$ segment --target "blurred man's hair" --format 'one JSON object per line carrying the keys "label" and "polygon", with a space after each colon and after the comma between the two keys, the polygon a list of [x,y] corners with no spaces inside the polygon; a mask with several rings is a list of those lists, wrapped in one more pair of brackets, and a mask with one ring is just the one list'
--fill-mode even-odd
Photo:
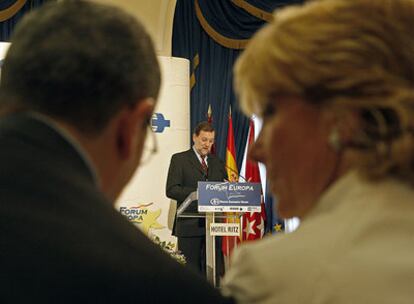
{"label": "blurred man's hair", "polygon": [[62,1],[57,3],[49,3],[29,14],[18,24],[12,37],[12,43],[2,67],[1,89],[4,96],[0,104],[5,107],[18,105],[29,111],[35,111],[69,123],[83,132],[94,135],[104,128],[112,116],[124,106],[132,105],[141,99],[149,97],[157,98],[160,84],[160,72],[152,41],[142,25],[133,17],[115,7],[83,1]]}

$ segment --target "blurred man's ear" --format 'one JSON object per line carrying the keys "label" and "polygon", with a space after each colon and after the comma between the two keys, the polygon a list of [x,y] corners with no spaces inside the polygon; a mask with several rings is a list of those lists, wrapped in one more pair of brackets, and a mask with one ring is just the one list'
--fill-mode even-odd
{"label": "blurred man's ear", "polygon": [[142,150],[147,129],[147,124],[153,113],[155,104],[153,98],[147,98],[137,102],[136,105],[125,107],[122,111],[118,124],[117,133],[117,146],[118,154],[121,159],[129,159],[133,153],[138,153]]}

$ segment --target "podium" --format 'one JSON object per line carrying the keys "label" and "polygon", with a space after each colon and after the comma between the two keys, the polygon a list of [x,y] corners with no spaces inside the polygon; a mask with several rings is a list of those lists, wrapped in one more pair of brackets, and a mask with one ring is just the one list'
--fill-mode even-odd
{"label": "podium", "polygon": [[[206,240],[206,275],[207,279],[213,286],[217,286],[216,277],[216,246],[215,237],[232,236],[241,237],[242,217],[243,213],[248,212],[261,212],[261,187],[260,183],[240,183],[218,182],[210,182],[198,182],[198,189],[190,194],[183,202],[177,210],[177,218],[205,218]],[[198,201],[198,212],[192,212],[186,211]],[[216,220],[226,221],[217,223]],[[233,220],[233,223],[228,223],[229,220]]]}

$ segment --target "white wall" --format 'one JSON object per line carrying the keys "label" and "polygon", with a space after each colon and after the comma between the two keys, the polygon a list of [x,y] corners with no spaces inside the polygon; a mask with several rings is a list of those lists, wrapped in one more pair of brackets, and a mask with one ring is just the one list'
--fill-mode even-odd
{"label": "white wall", "polygon": [[123,192],[118,200],[116,207],[122,214],[130,216],[130,220],[135,221],[138,227],[158,236],[163,240],[169,240],[175,243],[175,238],[171,236],[171,231],[168,227],[168,215],[170,207],[170,200],[165,195],[165,188],[167,175],[171,154],[188,149],[190,147],[189,136],[190,132],[189,85],[189,60],[169,57],[158,57],[161,65],[162,73],[162,85],[159,99],[155,112],[163,114],[165,119],[170,120],[170,127],[166,127],[162,133],[155,133],[158,146],[158,153],[153,156],[149,162],[140,167],[135,175]]}
{"label": "white wall", "polygon": [[122,8],[139,19],[144,25],[150,34],[154,42],[157,54],[161,56],[171,56],[171,41],[173,17],[176,3],[176,0],[92,0],[94,1],[114,5]]}
{"label": "white wall", "polygon": [[172,154],[189,148],[190,121],[189,96],[189,64],[187,60],[175,58],[171,58],[171,44],[173,19],[176,0],[92,0],[98,2],[114,5],[124,9],[142,22],[152,37],[161,65],[163,82],[156,112],[164,115],[165,119],[170,120],[170,127],[165,129],[163,133],[156,133],[156,139],[158,143],[158,154],[151,158],[151,162],[141,167],[124,190],[116,204],[116,210],[122,209],[121,214],[129,213],[130,219],[136,222],[137,227],[158,236],[163,240],[175,242],[175,238],[171,236],[171,231],[168,227],[168,218],[170,206],[170,201],[165,195],[165,186],[170,158]]}

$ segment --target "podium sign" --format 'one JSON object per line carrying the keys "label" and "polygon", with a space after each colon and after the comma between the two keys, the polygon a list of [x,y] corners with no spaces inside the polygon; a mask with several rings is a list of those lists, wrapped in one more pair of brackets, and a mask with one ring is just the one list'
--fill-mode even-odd
{"label": "podium sign", "polygon": [[239,237],[240,235],[240,223],[211,223],[210,226],[210,235],[213,236],[234,236]]}
{"label": "podium sign", "polygon": [[261,212],[261,183],[240,183],[218,182],[198,182],[198,212]]}

